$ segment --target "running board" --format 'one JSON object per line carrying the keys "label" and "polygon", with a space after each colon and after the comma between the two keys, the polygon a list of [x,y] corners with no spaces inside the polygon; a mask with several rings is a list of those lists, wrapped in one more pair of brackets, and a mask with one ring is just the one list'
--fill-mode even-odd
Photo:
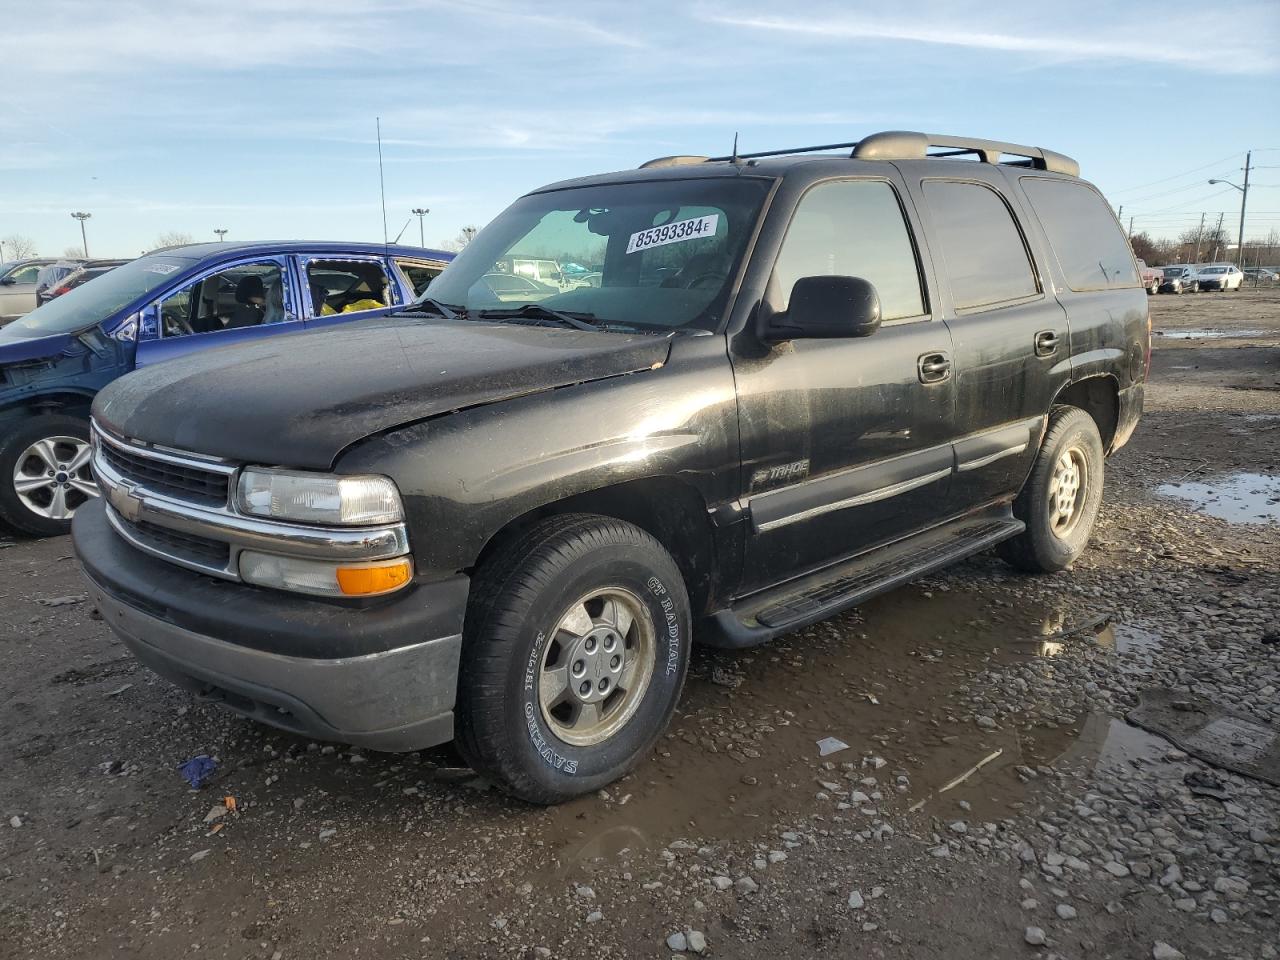
{"label": "running board", "polygon": [[734,605],[710,616],[699,633],[698,642],[720,648],[742,648],[754,646],[837,614],[886,591],[947,566],[1023,532],[1025,524],[1013,517],[1007,504],[975,517],[971,516],[873,550],[839,564],[737,601]]}

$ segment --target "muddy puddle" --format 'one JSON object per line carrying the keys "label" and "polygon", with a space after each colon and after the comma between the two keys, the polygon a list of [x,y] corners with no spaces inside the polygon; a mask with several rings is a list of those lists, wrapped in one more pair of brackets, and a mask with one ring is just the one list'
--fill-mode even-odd
{"label": "muddy puddle", "polygon": [[1187,501],[1195,511],[1235,523],[1274,523],[1280,521],[1280,476],[1242,472],[1205,480],[1165,484],[1157,487],[1157,493]]}
{"label": "muddy puddle", "polygon": [[1266,336],[1270,331],[1255,329],[1231,330],[1203,328],[1180,328],[1172,330],[1156,330],[1155,335],[1160,338],[1171,340],[1250,339]]}
{"label": "muddy puddle", "polygon": [[[650,760],[606,791],[539,814],[535,834],[553,851],[559,870],[570,872],[686,839],[753,840],[792,814],[870,827],[882,815],[912,810],[979,821],[1005,818],[1034,802],[1036,778],[1026,778],[1026,769],[1069,762],[1073,769],[1138,753],[1148,736],[1105,717],[1087,716],[1022,726],[1002,720],[995,730],[975,726],[966,687],[981,671],[1031,658],[1062,656],[1075,643],[1101,646],[1123,656],[1155,649],[1159,635],[1139,627],[1099,622],[1071,623],[1059,612],[970,592],[929,590],[914,585],[868,603],[856,611],[760,648],[739,653],[698,649],[678,716]],[[831,737],[849,746],[822,757],[819,741]]]}

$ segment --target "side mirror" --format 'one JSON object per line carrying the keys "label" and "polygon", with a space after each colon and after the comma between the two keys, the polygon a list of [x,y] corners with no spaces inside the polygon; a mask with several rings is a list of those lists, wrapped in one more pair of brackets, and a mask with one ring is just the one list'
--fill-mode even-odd
{"label": "side mirror", "polygon": [[13,285],[16,283],[15,279],[11,277],[0,278],[0,285],[8,286]]}
{"label": "side mirror", "polygon": [[811,338],[845,338],[869,336],[877,330],[881,322],[880,302],[873,284],[863,278],[847,276],[811,276],[798,279],[793,286],[788,311],[771,318],[767,325],[765,338],[772,342]]}

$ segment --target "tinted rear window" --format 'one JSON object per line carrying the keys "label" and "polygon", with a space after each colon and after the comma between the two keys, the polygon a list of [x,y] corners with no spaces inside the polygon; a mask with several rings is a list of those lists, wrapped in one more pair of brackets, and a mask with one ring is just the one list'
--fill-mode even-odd
{"label": "tinted rear window", "polygon": [[1041,223],[1070,288],[1075,291],[1087,291],[1139,285],[1139,279],[1128,243],[1109,207],[1098,193],[1084,184],[1072,181],[1024,177],[1021,182]]}
{"label": "tinted rear window", "polygon": [[956,310],[963,310],[996,305],[1027,298],[1038,293],[1039,289],[1021,233],[1003,199],[991,188],[972,182],[930,180],[924,182],[923,189],[935,226],[936,241],[945,262]]}

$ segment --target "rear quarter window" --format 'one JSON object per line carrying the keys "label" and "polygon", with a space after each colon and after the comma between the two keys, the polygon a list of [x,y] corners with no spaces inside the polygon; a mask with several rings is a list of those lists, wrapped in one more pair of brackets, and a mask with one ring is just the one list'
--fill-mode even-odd
{"label": "rear quarter window", "polygon": [[1069,288],[1078,292],[1139,286],[1139,278],[1129,244],[1109,207],[1100,195],[1089,186],[1075,181],[1040,178],[1021,178],[1021,184],[1042,226]]}

